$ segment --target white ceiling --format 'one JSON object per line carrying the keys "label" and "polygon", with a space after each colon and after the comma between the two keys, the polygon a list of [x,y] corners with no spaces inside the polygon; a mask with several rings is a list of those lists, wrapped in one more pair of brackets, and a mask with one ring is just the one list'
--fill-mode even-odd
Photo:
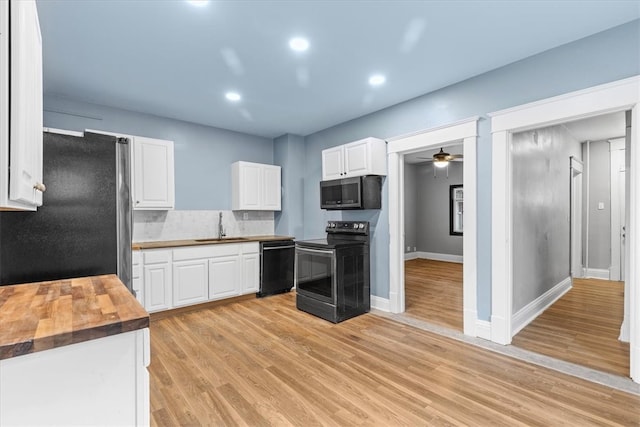
{"label": "white ceiling", "polygon": [[[460,81],[532,55],[627,22],[640,18],[640,1],[591,0],[517,1],[382,1],[212,1],[200,8],[181,0],[106,1],[37,0],[44,48],[44,93],[269,137],[290,133],[303,136]],[[311,48],[302,54],[288,49],[288,40],[294,36],[307,36]],[[366,82],[372,73],[385,73],[387,82],[375,89]],[[242,101],[232,104],[223,97],[229,89],[242,93]]]}

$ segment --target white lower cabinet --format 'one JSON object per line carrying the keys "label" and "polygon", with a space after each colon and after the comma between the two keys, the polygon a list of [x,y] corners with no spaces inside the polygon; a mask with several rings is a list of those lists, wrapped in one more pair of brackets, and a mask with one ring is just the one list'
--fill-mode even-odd
{"label": "white lower cabinet", "polygon": [[144,307],[144,283],[142,269],[143,271],[142,260],[142,255],[140,251],[133,251],[132,256],[132,266],[131,287],[138,302]]}
{"label": "white lower cabinet", "polygon": [[206,302],[208,298],[208,263],[206,259],[183,261],[174,261],[173,266],[173,306],[176,307]]}
{"label": "white lower cabinet", "polygon": [[144,252],[144,307],[149,312],[165,310],[172,308],[172,289],[171,260],[172,250],[152,250]]}
{"label": "white lower cabinet", "polygon": [[225,256],[219,257],[209,260],[209,298],[212,300],[237,296],[241,294],[242,282],[240,257],[236,255],[234,256]]}
{"label": "white lower cabinet", "polygon": [[242,294],[246,294],[258,292],[259,288],[260,262],[257,244],[256,245],[256,253],[245,253],[243,250],[242,261],[242,272],[243,276],[242,287]]}
{"label": "white lower cabinet", "polygon": [[0,426],[43,426],[47,425],[70,426],[150,426],[149,375],[147,368],[150,363],[150,344],[149,329],[145,328],[6,359],[0,361]]}
{"label": "white lower cabinet", "polygon": [[[247,294],[258,292],[259,286],[260,263],[258,242],[248,242],[194,246],[166,249],[150,249],[134,252],[133,260],[133,286],[138,298],[148,312],[154,312]],[[143,288],[143,292],[138,293],[136,288]]]}

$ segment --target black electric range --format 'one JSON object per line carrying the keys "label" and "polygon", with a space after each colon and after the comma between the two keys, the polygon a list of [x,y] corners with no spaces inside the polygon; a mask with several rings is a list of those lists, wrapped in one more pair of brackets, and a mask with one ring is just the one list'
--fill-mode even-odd
{"label": "black electric range", "polygon": [[369,223],[365,221],[330,221],[326,227],[327,238],[302,241],[296,241],[296,283],[297,293],[296,300],[297,308],[332,322],[336,323],[370,311],[370,276]]}

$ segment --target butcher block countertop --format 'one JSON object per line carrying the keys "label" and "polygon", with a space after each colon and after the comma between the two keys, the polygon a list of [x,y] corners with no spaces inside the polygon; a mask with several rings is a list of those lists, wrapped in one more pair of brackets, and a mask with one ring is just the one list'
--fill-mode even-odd
{"label": "butcher block countertop", "polygon": [[261,236],[235,237],[225,237],[221,239],[214,238],[183,240],[162,241],[146,242],[135,242],[131,245],[133,250],[149,249],[168,248],[173,247],[192,246],[218,244],[238,243],[259,242],[282,240],[291,240],[295,238],[290,236],[266,235]]}
{"label": "butcher block countertop", "polygon": [[0,360],[140,329],[147,328],[149,324],[149,315],[119,279],[116,275],[96,276],[26,284],[0,286]]}

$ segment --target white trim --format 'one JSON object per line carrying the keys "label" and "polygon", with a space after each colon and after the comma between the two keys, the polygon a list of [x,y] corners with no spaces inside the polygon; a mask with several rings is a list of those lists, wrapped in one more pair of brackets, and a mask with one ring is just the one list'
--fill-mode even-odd
{"label": "white trim", "polygon": [[78,137],[84,137],[84,132],[73,131],[69,130],[59,129],[55,128],[43,127],[43,131],[49,133],[66,135]]}
{"label": "white trim", "polygon": [[[512,331],[511,318],[512,297],[511,250],[511,208],[509,136],[513,132],[547,126],[587,117],[591,117],[611,112],[632,110],[631,147],[640,147],[640,75],[629,78],[496,112],[490,114],[493,138],[492,173],[492,341],[504,344],[509,343]],[[629,217],[627,244],[630,259],[628,281],[629,285],[630,339],[630,377],[640,383],[640,304],[638,278],[640,226],[640,185],[638,171],[640,164],[640,149],[632,149],[630,154]]]}
{"label": "white trim", "polygon": [[448,254],[417,251],[412,254],[416,254],[414,258],[426,259],[440,261],[458,263],[463,263],[463,256],[461,255]]}
{"label": "white trim", "polygon": [[567,277],[550,289],[514,314],[512,319],[513,331],[514,336],[552,305],[572,288],[572,282],[571,277]]}
{"label": "white trim", "polygon": [[[446,134],[451,133],[454,127],[476,123],[481,118],[478,116],[474,116],[455,122],[449,124],[421,130],[385,139],[389,143],[400,140],[410,140],[414,137],[420,137],[427,133],[431,136],[442,140],[445,142],[457,140],[456,138],[452,139],[446,136]],[[437,135],[438,131],[442,131],[445,135]]]}
{"label": "white trim", "polygon": [[373,295],[372,294],[370,298],[371,304],[371,308],[386,312],[390,312],[390,300]]}
{"label": "white trim", "polygon": [[609,280],[610,276],[610,271],[607,269],[585,268],[584,269],[584,277],[587,278],[593,278],[598,279]]}
{"label": "white trim", "polygon": [[491,340],[491,322],[483,320],[477,320],[476,323],[476,334],[478,338],[481,338],[487,340]]}
{"label": "white trim", "polygon": [[639,100],[638,85],[640,85],[640,75],[629,78],[588,88],[494,112],[487,114],[491,119],[492,132],[507,131],[514,132],[537,127],[543,124],[548,126],[582,118],[591,117],[612,112],[627,110],[634,106]]}
{"label": "white trim", "polygon": [[419,256],[419,252],[407,252],[404,254],[404,258],[406,262],[407,261],[421,258],[423,257]]}
{"label": "white trim", "polygon": [[463,141],[464,168],[463,183],[465,190],[465,232],[463,238],[463,251],[465,259],[463,266],[463,313],[464,333],[475,337],[477,316],[477,238],[476,175],[477,125],[478,117],[473,117],[453,124],[388,139],[388,174],[387,181],[389,197],[390,271],[390,283],[389,296],[391,313],[404,313],[405,306],[404,267],[404,155],[428,148],[434,148],[452,141]]}
{"label": "white trim", "polygon": [[[506,131],[493,133],[492,150],[492,201],[492,304],[491,325],[492,341],[505,345],[511,343],[512,287],[512,249],[510,237],[511,231],[511,178],[509,144],[510,137]],[[499,165],[505,166],[501,169]]]}

